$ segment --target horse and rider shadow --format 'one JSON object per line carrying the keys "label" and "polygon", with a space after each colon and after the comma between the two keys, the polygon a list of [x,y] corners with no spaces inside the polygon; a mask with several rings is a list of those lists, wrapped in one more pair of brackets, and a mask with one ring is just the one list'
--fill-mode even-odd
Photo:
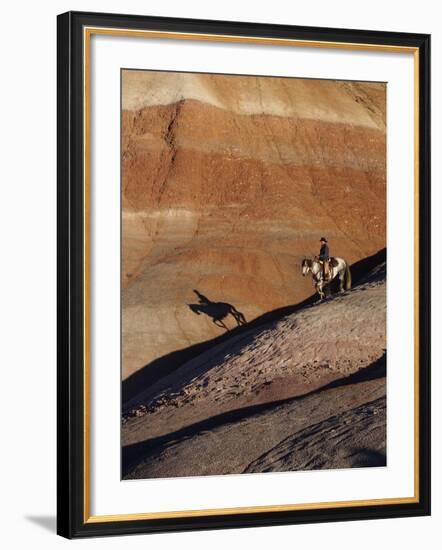
{"label": "horse and rider shadow", "polygon": [[198,299],[198,303],[188,304],[188,306],[192,312],[198,315],[203,314],[211,318],[215,325],[228,331],[229,329],[224,321],[231,315],[236,322],[238,327],[246,324],[246,319],[243,313],[239,311],[231,304],[224,302],[216,302],[212,301],[197,290],[195,288],[193,291],[196,295]]}

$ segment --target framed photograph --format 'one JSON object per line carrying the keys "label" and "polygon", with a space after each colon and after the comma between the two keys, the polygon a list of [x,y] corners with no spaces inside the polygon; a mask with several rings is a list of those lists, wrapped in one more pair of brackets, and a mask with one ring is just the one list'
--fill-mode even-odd
{"label": "framed photograph", "polygon": [[58,16],[58,533],[67,538],[426,515],[430,513],[430,43],[429,35],[71,12]]}

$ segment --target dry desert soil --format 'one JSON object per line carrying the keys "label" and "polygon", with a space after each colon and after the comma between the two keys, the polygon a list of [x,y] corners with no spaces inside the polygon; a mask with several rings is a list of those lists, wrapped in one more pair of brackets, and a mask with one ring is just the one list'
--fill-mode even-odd
{"label": "dry desert soil", "polygon": [[246,325],[221,344],[217,344],[148,387],[129,403],[123,418],[122,433],[123,475],[125,479],[293,470],[379,466],[386,465],[386,339],[385,318],[386,298],[385,263],[381,263],[350,291],[332,296],[325,301],[305,306],[277,320],[250,328]]}

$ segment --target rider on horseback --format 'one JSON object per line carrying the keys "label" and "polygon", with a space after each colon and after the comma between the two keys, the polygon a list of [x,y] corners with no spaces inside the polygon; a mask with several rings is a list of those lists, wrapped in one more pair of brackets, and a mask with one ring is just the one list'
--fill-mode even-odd
{"label": "rider on horseback", "polygon": [[330,257],[328,243],[325,237],[321,237],[320,241],[321,245],[320,251],[318,259],[323,267],[323,274],[324,280],[328,280],[330,276]]}
{"label": "rider on horseback", "polygon": [[308,258],[304,258],[301,263],[301,272],[303,276],[311,273],[315,288],[319,295],[321,300],[325,298],[325,294],[324,290],[334,278],[339,278],[339,291],[343,292],[351,289],[351,276],[350,267],[344,259],[339,257],[330,257],[328,244],[326,239],[322,236],[321,240],[321,248],[319,256],[315,256],[313,260]]}

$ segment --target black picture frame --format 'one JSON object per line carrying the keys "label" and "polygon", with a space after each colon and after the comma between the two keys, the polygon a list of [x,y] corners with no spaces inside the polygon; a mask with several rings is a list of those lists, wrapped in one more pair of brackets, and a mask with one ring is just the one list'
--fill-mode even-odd
{"label": "black picture frame", "polygon": [[[418,34],[200,20],[95,13],[69,12],[58,16],[57,102],[58,212],[58,280],[57,299],[58,303],[57,434],[58,465],[57,470],[57,533],[68,538],[242,527],[248,527],[430,515],[430,35]],[[359,44],[392,46],[413,48],[418,59],[419,115],[418,137],[419,147],[419,195],[418,256],[419,289],[418,329],[419,333],[419,439],[418,498],[415,502],[313,509],[221,514],[186,517],[99,521],[88,521],[85,495],[85,449],[84,426],[85,402],[88,397],[84,382],[85,267],[84,120],[84,31],[85,27],[98,27],[253,37],[339,43],[345,45]]]}

